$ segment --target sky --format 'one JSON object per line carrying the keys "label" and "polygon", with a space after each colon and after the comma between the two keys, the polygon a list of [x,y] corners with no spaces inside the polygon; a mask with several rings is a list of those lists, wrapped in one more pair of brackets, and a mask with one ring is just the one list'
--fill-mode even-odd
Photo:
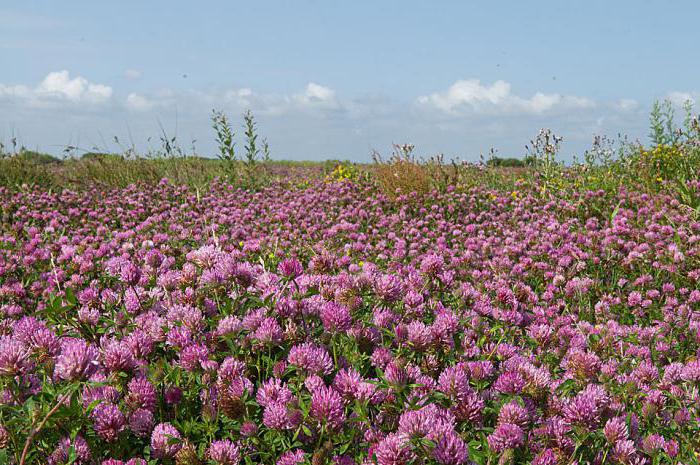
{"label": "sky", "polygon": [[649,109],[654,100],[669,98],[678,106],[687,99],[700,100],[700,2],[627,0],[608,1],[481,1],[356,0],[236,1],[122,0],[118,2],[3,0],[0,4],[0,141],[7,146],[13,137],[29,148],[59,154],[68,144],[86,150],[118,151],[133,144],[140,152],[159,147],[161,134],[176,138],[185,149],[212,156],[217,152],[210,120],[212,108],[228,113],[238,134],[242,132],[240,115],[249,108],[257,119],[260,136],[268,139],[273,158],[316,160],[328,158],[369,161],[373,150],[386,154],[394,144],[413,143],[419,155],[476,160],[493,148],[502,156],[523,157],[527,142],[544,126],[563,136],[562,159],[584,152],[596,134],[624,135],[646,141]]}

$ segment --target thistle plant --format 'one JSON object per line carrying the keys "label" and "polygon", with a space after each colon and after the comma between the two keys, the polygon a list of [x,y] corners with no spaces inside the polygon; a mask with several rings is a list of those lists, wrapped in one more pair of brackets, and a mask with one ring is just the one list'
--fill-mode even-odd
{"label": "thistle plant", "polygon": [[536,137],[526,147],[527,155],[526,159],[530,160],[532,165],[536,169],[542,180],[544,190],[548,190],[556,186],[556,181],[559,177],[560,167],[556,159],[563,138],[554,134],[552,130],[547,128],[542,128],[538,133]]}
{"label": "thistle plant", "polygon": [[218,147],[218,152],[217,156],[222,163],[226,177],[230,180],[235,179],[237,174],[237,159],[235,149],[234,132],[226,114],[221,111],[216,110],[212,110],[212,114],[211,118],[216,140]]}

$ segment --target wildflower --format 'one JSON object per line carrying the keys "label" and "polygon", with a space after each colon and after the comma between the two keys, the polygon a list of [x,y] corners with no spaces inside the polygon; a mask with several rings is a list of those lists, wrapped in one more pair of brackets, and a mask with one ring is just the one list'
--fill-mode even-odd
{"label": "wildflower", "polygon": [[404,436],[397,434],[390,434],[376,446],[374,452],[378,465],[407,465],[414,459],[415,455],[408,446],[408,441]]}
{"label": "wildflower", "polygon": [[627,426],[623,417],[615,417],[608,420],[605,425],[603,431],[605,436],[609,443],[613,445],[619,441],[626,440],[628,439],[628,433]]}
{"label": "wildflower", "polygon": [[336,391],[329,387],[324,386],[317,389],[312,393],[311,402],[310,415],[320,422],[325,424],[334,429],[342,425],[345,419],[344,409],[342,399]]}
{"label": "wildflower", "polygon": [[161,423],[156,425],[151,435],[151,439],[150,444],[153,455],[157,458],[173,458],[182,446],[180,441],[181,437],[177,429],[169,423]]}
{"label": "wildflower", "polygon": [[352,319],[348,308],[343,305],[337,304],[334,302],[326,302],[321,308],[320,313],[320,317],[324,327],[328,331],[332,333],[347,331],[351,327]]}
{"label": "wildflower", "polygon": [[152,432],[154,425],[154,417],[152,412],[142,408],[140,408],[133,411],[129,416],[129,427],[134,434],[140,437],[147,437]]}
{"label": "wildflower", "polygon": [[321,374],[325,375],[330,373],[334,364],[327,351],[321,347],[310,343],[303,343],[292,347],[287,358],[289,364],[296,366],[310,373]]}
{"label": "wildflower", "polygon": [[279,379],[275,378],[270,378],[264,382],[262,386],[257,390],[256,399],[259,404],[264,407],[274,403],[288,404],[293,398],[293,394],[286,384]]}
{"label": "wildflower", "polygon": [[91,416],[93,419],[93,427],[97,434],[106,442],[113,442],[117,440],[119,434],[124,428],[126,424],[125,417],[115,404],[107,402],[102,402],[92,411]]}
{"label": "wildflower", "polygon": [[487,441],[490,448],[496,453],[500,453],[508,449],[513,449],[521,446],[524,442],[524,433],[521,427],[517,425],[509,423],[499,423],[492,434],[488,436]]}
{"label": "wildflower", "polygon": [[120,341],[112,339],[104,340],[102,346],[103,354],[103,364],[109,371],[116,372],[122,371],[127,372],[132,370],[135,368],[136,364],[133,353],[130,349],[129,346]]}
{"label": "wildflower", "polygon": [[61,341],[61,352],[56,358],[54,373],[58,378],[70,381],[85,379],[95,372],[98,366],[98,353],[96,349],[85,341],[81,339],[68,338]]}
{"label": "wildflower", "polygon": [[277,459],[276,465],[299,465],[304,463],[305,458],[305,454],[302,449],[297,449],[292,451],[288,451],[282,454],[278,460]]}
{"label": "wildflower", "polygon": [[221,440],[217,441],[213,441],[207,450],[207,456],[218,465],[237,465],[240,460],[240,449],[236,444],[229,440]]}
{"label": "wildflower", "polygon": [[268,428],[275,430],[291,429],[293,426],[293,413],[286,404],[275,402],[267,405],[263,411],[263,424]]}
{"label": "wildflower", "polygon": [[91,454],[88,444],[82,436],[78,435],[73,439],[66,437],[60,440],[56,448],[51,454],[48,459],[48,465],[60,465],[69,462],[69,455],[73,450],[76,464],[86,464],[90,462]]}
{"label": "wildflower", "polygon": [[455,432],[450,432],[450,433],[443,435],[437,442],[433,451],[433,456],[438,463],[445,465],[459,465],[467,462],[469,456],[467,446],[461,438]]}
{"label": "wildflower", "polygon": [[280,343],[283,337],[283,331],[276,319],[272,318],[264,318],[260,324],[254,334],[255,339],[266,345],[272,345]]}
{"label": "wildflower", "polygon": [[24,373],[29,368],[30,364],[29,356],[30,352],[28,348],[25,344],[14,338],[9,336],[0,336],[0,375],[13,376]]}
{"label": "wildflower", "polygon": [[512,401],[502,406],[498,416],[498,423],[508,423],[515,424],[523,428],[525,428],[529,422],[529,415],[526,409],[515,401]]}
{"label": "wildflower", "polygon": [[303,267],[301,263],[297,260],[292,258],[288,258],[281,261],[278,266],[278,272],[284,276],[290,279],[294,279],[300,276],[303,272]]}

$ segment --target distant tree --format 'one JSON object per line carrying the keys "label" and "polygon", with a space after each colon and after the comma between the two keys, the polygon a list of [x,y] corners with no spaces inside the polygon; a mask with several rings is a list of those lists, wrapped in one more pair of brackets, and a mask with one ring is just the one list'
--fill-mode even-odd
{"label": "distant tree", "polygon": [[488,166],[507,167],[522,167],[526,166],[526,162],[522,160],[515,158],[511,158],[493,157],[488,159],[486,163]]}
{"label": "distant tree", "polygon": [[81,157],[82,160],[90,160],[111,159],[115,159],[120,158],[118,159],[124,158],[118,154],[99,152],[85,152]]}
{"label": "distant tree", "polygon": [[61,163],[61,160],[49,154],[44,153],[26,149],[22,148],[19,153],[18,157],[30,162],[38,164],[57,164]]}

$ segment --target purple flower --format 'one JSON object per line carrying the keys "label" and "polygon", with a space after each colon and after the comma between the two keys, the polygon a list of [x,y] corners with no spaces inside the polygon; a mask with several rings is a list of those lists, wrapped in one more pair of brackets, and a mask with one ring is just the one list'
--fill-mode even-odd
{"label": "purple flower", "polygon": [[254,333],[254,338],[262,343],[266,345],[272,345],[279,344],[283,338],[283,331],[279,324],[275,318],[267,317],[261,321],[258,327]]}
{"label": "purple flower", "polygon": [[61,341],[61,353],[57,356],[54,371],[54,373],[58,378],[70,381],[85,379],[95,372],[98,366],[98,351],[91,345],[82,339],[66,338]]}
{"label": "purple flower", "polygon": [[291,391],[287,386],[287,385],[277,378],[270,378],[259,388],[256,397],[257,403],[264,407],[265,407],[271,404],[276,403],[287,404],[293,399],[293,395]]}
{"label": "purple flower", "polygon": [[430,328],[422,322],[416,320],[410,322],[407,326],[407,340],[415,350],[422,350],[427,348],[433,341],[433,334]]}
{"label": "purple flower", "polygon": [[536,455],[533,460],[532,465],[557,465],[558,461],[555,452],[551,449],[547,448]]}
{"label": "purple flower", "polygon": [[450,433],[442,435],[438,440],[433,451],[433,456],[438,463],[445,465],[459,465],[467,462],[469,457],[467,445],[464,442],[456,433],[450,431]]}
{"label": "purple flower", "polygon": [[165,390],[164,399],[168,405],[175,405],[179,404],[182,398],[182,391],[179,387],[175,386],[171,386]]}
{"label": "purple flower", "polygon": [[303,267],[301,263],[297,260],[292,258],[288,258],[281,261],[278,266],[278,272],[284,276],[291,279],[297,278],[299,276],[303,273]]}
{"label": "purple flower", "polygon": [[601,386],[593,384],[588,384],[586,388],[565,404],[563,411],[564,417],[569,423],[583,425],[590,427],[595,427],[600,423],[604,409],[608,406],[610,400],[608,394]]}
{"label": "purple flower", "polygon": [[493,433],[487,437],[487,441],[490,448],[496,453],[500,453],[508,449],[513,449],[521,446],[524,442],[524,433],[521,427],[517,425],[508,423],[499,423],[496,427]]}
{"label": "purple flower", "polygon": [[182,368],[188,371],[194,371],[201,368],[201,362],[206,361],[209,355],[209,350],[204,345],[198,344],[191,344],[185,347],[184,347],[179,356],[179,363]]}
{"label": "purple flower", "polygon": [[149,436],[153,429],[155,422],[153,414],[151,411],[144,409],[137,409],[130,414],[129,419],[129,426],[135,435],[141,437],[145,437]]}
{"label": "purple flower", "polygon": [[147,465],[147,462],[142,458],[132,458],[125,463],[125,465]]}
{"label": "purple flower", "polygon": [[265,407],[263,414],[263,424],[268,428],[275,430],[281,430],[293,428],[292,417],[292,413],[286,404],[279,403],[272,403]]}
{"label": "purple flower", "polygon": [[310,373],[315,374],[328,375],[332,370],[333,362],[328,353],[324,348],[310,343],[303,343],[292,347],[287,358],[289,364],[296,366]]}
{"label": "purple flower", "polygon": [[374,283],[374,290],[378,297],[387,303],[392,303],[398,301],[401,297],[403,293],[403,284],[400,278],[396,276],[388,274],[377,277]]}
{"label": "purple flower", "polygon": [[48,465],[60,465],[68,462],[71,449],[74,451],[76,458],[74,464],[86,464],[90,462],[91,454],[88,444],[82,436],[78,435],[72,441],[68,436],[60,440],[56,448],[48,458]]}
{"label": "purple flower", "polygon": [[12,337],[6,336],[0,336],[0,375],[9,376],[15,376],[23,373],[29,368],[30,364],[29,356],[30,352],[25,344]]}
{"label": "purple flower", "polygon": [[237,465],[240,460],[240,447],[231,441],[226,439],[226,440],[213,441],[207,450],[207,456],[218,465]]}
{"label": "purple flower", "polygon": [[452,411],[457,419],[461,421],[467,421],[473,423],[479,423],[482,417],[482,413],[485,407],[485,403],[483,398],[477,393],[472,391],[463,396],[452,409]]}
{"label": "purple flower", "polygon": [[527,382],[520,373],[513,371],[508,371],[499,376],[494,384],[494,388],[498,391],[505,394],[517,394],[521,393],[527,384]]}
{"label": "purple flower", "polygon": [[392,433],[377,444],[374,453],[378,465],[406,465],[416,456],[409,447],[408,440],[404,435]]}
{"label": "purple flower", "polygon": [[498,416],[498,423],[509,423],[518,425],[522,428],[526,427],[530,419],[527,410],[515,401],[512,401],[502,406]]}
{"label": "purple flower", "polygon": [[345,415],[343,402],[341,397],[335,390],[330,387],[323,386],[312,392],[310,413],[311,417],[325,424],[334,429],[340,427],[345,420]]}
{"label": "purple flower", "polygon": [[154,429],[151,435],[151,439],[150,443],[153,456],[157,458],[173,458],[182,446],[180,442],[181,438],[180,434],[176,428],[169,423],[159,423]]}
{"label": "purple flower", "polygon": [[[83,389],[82,396],[82,405],[87,409],[94,401],[106,401],[112,403],[117,403],[120,397],[120,393],[115,387],[107,385],[100,385],[92,386],[88,385]],[[106,381],[106,378],[95,374],[91,379],[93,381]]]}
{"label": "purple flower", "polygon": [[469,380],[468,375],[462,366],[453,366],[445,369],[440,375],[438,379],[438,390],[449,397],[453,400],[458,400],[463,398],[471,392],[472,390],[469,384]]}
{"label": "purple flower", "polygon": [[324,327],[329,333],[343,332],[349,330],[352,324],[352,318],[349,310],[346,306],[338,304],[334,302],[327,302],[320,308],[320,317]]}
{"label": "purple flower", "polygon": [[135,368],[136,364],[133,353],[128,345],[123,342],[114,339],[104,340],[102,345],[103,357],[103,363],[106,369],[113,372],[118,372],[122,371],[127,372],[132,370]]}
{"label": "purple flower", "polygon": [[403,386],[408,383],[409,378],[408,374],[405,369],[398,365],[396,362],[392,361],[386,366],[384,374],[386,381],[391,385],[395,387],[399,387]]}
{"label": "purple flower", "polygon": [[444,262],[443,258],[435,254],[430,254],[432,255],[427,255],[421,260],[420,267],[421,272],[427,275],[431,276],[435,276],[442,271],[444,266]]}
{"label": "purple flower", "polygon": [[120,432],[124,429],[126,422],[125,417],[116,405],[108,402],[103,402],[95,407],[91,414],[93,421],[93,427],[96,433],[106,442],[113,442],[117,440]]}
{"label": "purple flower", "polygon": [[251,437],[256,435],[258,431],[258,427],[255,422],[248,421],[241,424],[240,431],[241,436],[246,437]]}
{"label": "purple flower", "polygon": [[141,408],[152,411],[155,409],[156,401],[156,391],[152,384],[144,377],[135,377],[128,384],[128,393],[125,400],[130,409],[134,410]]}
{"label": "purple flower", "polygon": [[305,454],[303,450],[299,449],[294,449],[296,450],[286,452],[281,455],[277,461],[275,465],[299,465],[303,463],[305,459]]}
{"label": "purple flower", "polygon": [[433,404],[429,404],[418,410],[410,410],[405,412],[400,416],[398,432],[399,432],[411,438],[425,438],[436,439],[447,434],[454,432],[455,419],[453,415],[447,411]]}
{"label": "purple flower", "polygon": [[653,454],[661,451],[665,451],[666,447],[666,442],[663,436],[662,436],[657,433],[652,433],[643,440],[642,444],[642,448],[645,452],[649,454]]}
{"label": "purple flower", "polygon": [[626,440],[628,439],[628,431],[626,423],[624,417],[615,417],[608,420],[605,425],[603,429],[604,434],[609,443],[613,445],[619,441]]}

